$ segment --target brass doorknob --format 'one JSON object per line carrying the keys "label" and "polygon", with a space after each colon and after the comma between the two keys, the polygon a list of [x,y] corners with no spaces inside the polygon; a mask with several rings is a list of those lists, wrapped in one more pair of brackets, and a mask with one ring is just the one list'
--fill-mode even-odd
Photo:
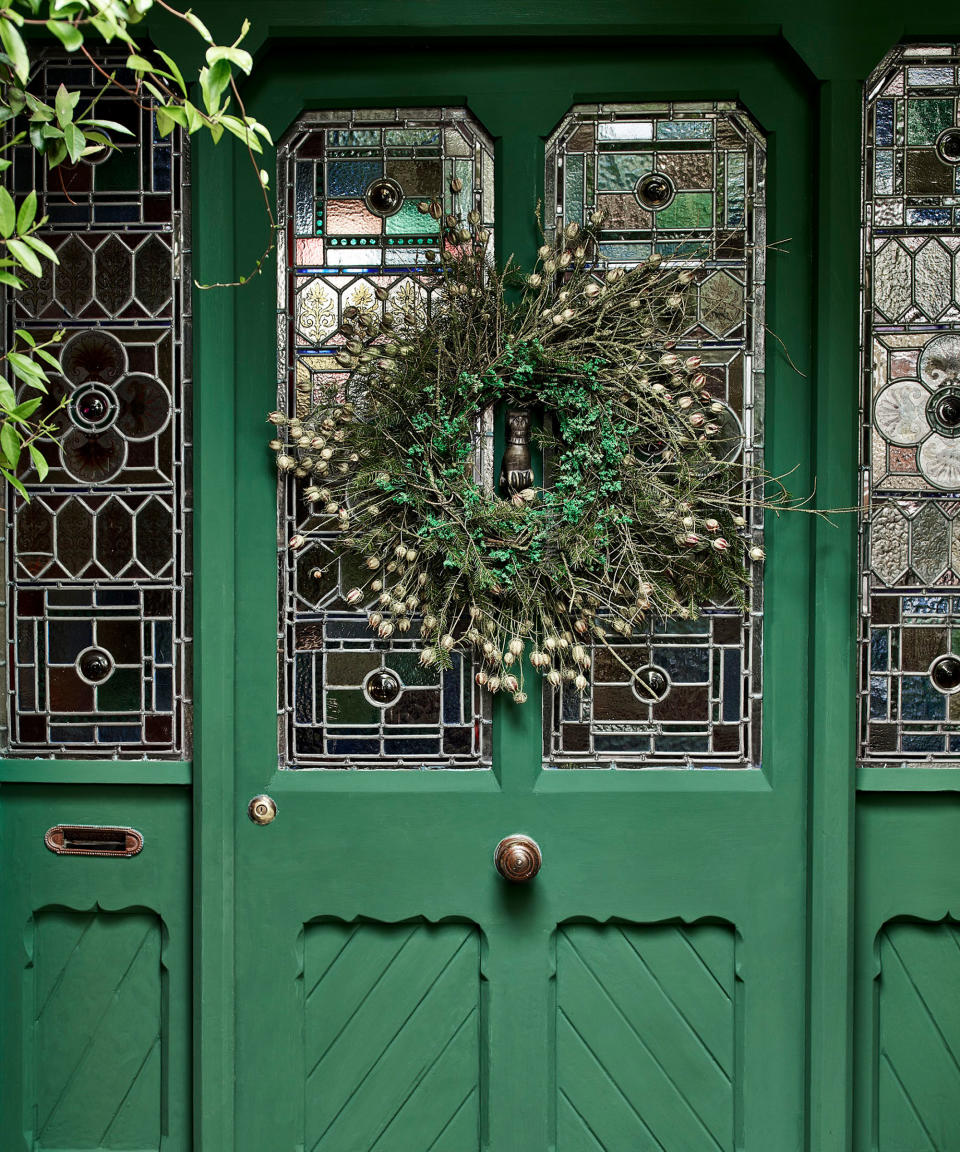
{"label": "brass doorknob", "polygon": [[251,820],[257,825],[267,825],[273,821],[277,812],[277,806],[271,797],[265,794],[261,794],[252,798],[248,806],[248,813]]}
{"label": "brass doorknob", "polygon": [[506,837],[500,841],[495,850],[494,860],[497,870],[504,879],[514,883],[528,882],[536,876],[542,864],[542,853],[537,843],[528,836],[517,834]]}

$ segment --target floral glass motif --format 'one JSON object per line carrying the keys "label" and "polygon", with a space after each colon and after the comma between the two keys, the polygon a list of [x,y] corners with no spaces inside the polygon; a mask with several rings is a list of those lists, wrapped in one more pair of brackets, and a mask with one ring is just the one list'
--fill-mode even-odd
{"label": "floral glass motif", "polygon": [[[431,294],[421,278],[439,252],[439,224],[418,206],[434,199],[453,212],[451,182],[462,182],[459,211],[479,210],[484,228],[493,231],[493,141],[464,108],[419,108],[304,113],[281,143],[278,156],[280,215],[286,234],[287,261],[278,261],[278,395],[281,409],[304,416],[326,391],[344,392],[346,375],[334,358],[345,338],[338,332],[346,311],[416,310],[431,307]],[[469,661],[455,656],[453,670],[442,672],[419,664],[420,640],[396,636],[385,642],[374,637],[363,613],[348,606],[343,596],[355,584],[362,584],[350,558],[339,558],[336,535],[313,528],[293,477],[280,482],[279,530],[280,763],[288,768],[472,768],[488,766],[490,753],[489,719]],[[481,430],[477,466],[492,485],[492,423],[488,416]],[[307,536],[307,544],[294,554],[284,545],[295,533]],[[389,293],[385,304],[376,297],[377,288]]]}
{"label": "floral glass motif", "polygon": [[[178,759],[190,753],[190,296],[187,156],[179,131],[160,138],[149,109],[107,92],[98,100],[98,115],[128,126],[133,136],[116,134],[116,151],[48,171],[29,145],[13,147],[12,185],[18,198],[35,186],[49,221],[42,236],[58,253],[59,263],[6,303],[6,332],[25,327],[38,341],[63,328],[59,374],[53,373],[42,412],[68,402],[57,416],[61,447],[49,447],[50,472],[41,484],[33,470],[23,474],[31,502],[8,491],[5,533],[8,724],[7,755]],[[102,90],[102,75],[82,56],[50,55],[41,62],[34,84],[50,104],[61,81],[87,101]],[[104,51],[97,64],[134,83],[123,67],[127,54]]]}
{"label": "floral glass motif", "polygon": [[940,762],[960,759],[960,473],[960,91],[960,44],[943,43],[897,47],[877,68],[865,86],[863,137],[864,187],[862,241],[860,698],[858,751],[863,762]]}
{"label": "floral glass motif", "polygon": [[[701,356],[711,394],[724,405],[721,420],[729,431],[730,458],[761,465],[764,363],[765,153],[763,137],[745,112],[732,103],[685,103],[576,105],[549,138],[546,150],[545,213],[548,236],[570,221],[580,224],[597,208],[607,213],[599,248],[603,266],[630,266],[658,252],[674,267],[689,267],[696,273],[696,302],[676,350]],[[544,754],[549,767],[668,767],[738,768],[759,766],[762,657],[762,586],[752,587],[746,614],[717,605],[698,618],[652,621],[645,638],[613,642],[619,660],[601,645],[594,645],[591,685],[584,698],[567,685],[545,691]],[[758,544],[762,535],[762,516],[755,511],[750,526]]]}

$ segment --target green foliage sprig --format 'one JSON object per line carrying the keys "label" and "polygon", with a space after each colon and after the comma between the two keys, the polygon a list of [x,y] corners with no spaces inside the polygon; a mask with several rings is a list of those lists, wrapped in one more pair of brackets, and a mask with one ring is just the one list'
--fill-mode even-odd
{"label": "green foliage sprig", "polygon": [[[734,462],[724,404],[712,396],[698,356],[675,352],[695,271],[652,257],[632,270],[601,268],[596,259],[600,213],[583,229],[573,223],[540,250],[536,269],[525,278],[512,264],[498,272],[488,256],[489,237],[473,212],[442,217],[442,252],[423,285],[434,290],[431,307],[389,307],[387,289],[378,288],[379,308],[345,310],[336,359],[349,374],[344,391],[330,390],[304,415],[271,412],[278,469],[299,479],[311,516],[289,545],[299,551],[314,533],[338,531],[343,548],[359,557],[367,577],[346,593],[347,603],[366,610],[371,628],[383,639],[420,629],[423,664],[449,667],[452,652],[473,650],[479,662],[478,683],[523,701],[523,656],[554,685],[568,679],[581,691],[588,685],[591,643],[631,636],[653,617],[692,617],[712,602],[743,604],[752,569],[764,556],[746,521],[749,509],[762,504],[762,475]],[[531,412],[548,481],[502,495],[475,468],[483,413],[498,406]],[[436,202],[419,208],[442,216]]]}

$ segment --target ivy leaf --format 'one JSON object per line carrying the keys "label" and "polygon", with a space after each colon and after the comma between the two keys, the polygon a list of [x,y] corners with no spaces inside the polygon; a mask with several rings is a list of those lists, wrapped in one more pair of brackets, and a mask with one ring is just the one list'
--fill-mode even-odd
{"label": "ivy leaf", "polygon": [[0,186],[0,233],[5,239],[11,236],[15,228],[16,214],[15,206],[12,198],[5,187]]}
{"label": "ivy leaf", "polygon": [[50,19],[46,23],[46,27],[63,45],[71,53],[83,45],[83,36],[79,29],[68,22]]}

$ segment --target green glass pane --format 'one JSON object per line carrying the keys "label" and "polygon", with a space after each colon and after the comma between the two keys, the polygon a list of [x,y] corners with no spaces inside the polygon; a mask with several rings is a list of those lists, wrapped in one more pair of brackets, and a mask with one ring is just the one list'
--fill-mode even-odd
{"label": "green glass pane", "polygon": [[421,128],[419,129],[408,129],[386,130],[384,142],[386,146],[415,146],[440,145],[440,128]]}
{"label": "green glass pane", "polygon": [[597,179],[599,191],[632,191],[639,179],[653,170],[653,159],[651,155],[616,153],[604,153],[599,156]]}
{"label": "green glass pane", "polygon": [[367,674],[380,666],[379,654],[375,652],[333,652],[326,656],[326,668],[325,681],[329,685],[359,686]]}
{"label": "green glass pane", "polygon": [[439,683],[440,673],[436,667],[427,668],[420,664],[418,652],[389,652],[385,658],[385,665],[397,673],[404,685],[409,686],[431,685]]}
{"label": "green glass pane", "polygon": [[907,124],[907,142],[912,145],[931,144],[935,142],[940,133],[954,123],[954,101],[950,99],[913,99],[908,101]]}
{"label": "green glass pane", "polygon": [[386,235],[417,235],[435,233],[439,233],[439,222],[435,220],[427,213],[421,213],[417,206],[417,202],[408,200],[404,202],[399,211],[385,220]]}
{"label": "green glass pane", "polygon": [[97,710],[138,711],[141,707],[141,673],[139,669],[116,669],[107,681],[97,689]]}
{"label": "green glass pane", "polygon": [[672,202],[656,214],[656,221],[658,228],[706,228],[712,225],[713,199],[712,194],[705,192],[678,193]]}
{"label": "green glass pane", "polygon": [[564,202],[566,222],[583,223],[583,211],[584,189],[583,181],[584,167],[584,154],[572,154],[567,157],[565,176],[565,193]]}
{"label": "green glass pane", "polygon": [[106,158],[104,162],[95,167],[95,183],[96,191],[125,191],[138,188],[140,175],[140,153],[137,149],[119,148]]}
{"label": "green glass pane", "polygon": [[351,725],[355,724],[378,725],[380,720],[380,710],[368,701],[361,690],[328,690],[325,697],[327,723],[340,725],[347,724]]}

